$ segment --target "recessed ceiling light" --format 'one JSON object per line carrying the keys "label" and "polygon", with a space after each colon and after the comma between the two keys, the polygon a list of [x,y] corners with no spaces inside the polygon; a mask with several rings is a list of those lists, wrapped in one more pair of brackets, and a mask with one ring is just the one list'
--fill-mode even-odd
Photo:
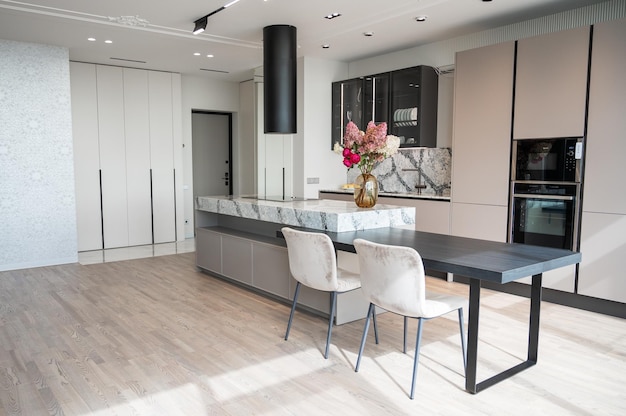
{"label": "recessed ceiling light", "polygon": [[114,42],[111,40],[105,40],[104,42],[108,44],[112,44]]}
{"label": "recessed ceiling light", "polygon": [[326,49],[330,48],[330,45],[328,44],[324,44],[323,43],[322,48]]}
{"label": "recessed ceiling light", "polygon": [[192,55],[196,56],[200,56],[202,54],[198,52],[196,52]]}
{"label": "recessed ceiling light", "polygon": [[215,56],[212,54],[207,54],[207,58],[212,58]]}
{"label": "recessed ceiling light", "polygon": [[427,16],[423,15],[415,17],[415,20],[419,22],[423,22],[427,20]]}
{"label": "recessed ceiling light", "polygon": [[363,35],[367,37],[370,37],[374,35],[374,32],[370,31],[366,32],[364,32]]}
{"label": "recessed ceiling light", "polygon": [[92,42],[97,40],[96,39],[96,38],[91,37],[87,39],[87,40]]}
{"label": "recessed ceiling light", "polygon": [[332,13],[326,16],[325,17],[325,18],[330,20],[335,18],[341,16],[341,14],[337,12],[333,13]]}

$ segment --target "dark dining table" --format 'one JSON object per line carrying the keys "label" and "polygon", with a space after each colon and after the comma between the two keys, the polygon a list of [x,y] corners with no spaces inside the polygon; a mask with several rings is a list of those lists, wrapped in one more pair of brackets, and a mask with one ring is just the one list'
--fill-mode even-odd
{"label": "dark dining table", "polygon": [[[530,367],[537,363],[542,293],[542,274],[547,271],[579,263],[581,259],[581,253],[568,250],[513,243],[499,242],[439,234],[428,233],[398,228],[379,228],[369,230],[342,232],[325,232],[332,240],[337,250],[356,252],[353,243],[354,239],[360,238],[383,244],[405,246],[415,248],[421,256],[426,269],[463,276],[469,280],[469,308],[466,376],[465,389],[472,394],[477,393]],[[504,284],[532,275],[530,301],[528,343],[528,352],[526,360],[481,382],[476,381],[477,366],[481,284],[485,281]]]}

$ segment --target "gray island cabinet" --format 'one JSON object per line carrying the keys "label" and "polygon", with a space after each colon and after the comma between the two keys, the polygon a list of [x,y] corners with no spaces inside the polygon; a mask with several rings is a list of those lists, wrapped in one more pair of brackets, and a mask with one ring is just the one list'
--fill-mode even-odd
{"label": "gray island cabinet", "polygon": [[[253,198],[224,196],[220,197],[197,197],[196,204],[196,264],[201,270],[260,292],[278,300],[292,301],[296,282],[290,275],[285,241],[276,234],[284,226],[317,229],[321,231],[340,232],[411,225],[415,222],[415,208],[389,205],[378,205],[371,209],[358,209],[353,202],[322,200],[286,201],[273,201]],[[338,295],[337,304],[336,323],[341,324],[366,317],[367,305],[359,290]],[[311,312],[326,316],[330,313],[330,298],[328,294],[303,287],[298,302]]]}

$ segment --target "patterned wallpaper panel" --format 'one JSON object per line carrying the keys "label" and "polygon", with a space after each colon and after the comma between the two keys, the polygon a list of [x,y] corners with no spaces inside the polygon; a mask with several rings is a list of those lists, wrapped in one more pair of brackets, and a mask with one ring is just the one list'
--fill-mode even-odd
{"label": "patterned wallpaper panel", "polygon": [[77,262],[77,244],[69,70],[69,54],[66,48],[0,40],[0,270],[7,270],[73,262]]}

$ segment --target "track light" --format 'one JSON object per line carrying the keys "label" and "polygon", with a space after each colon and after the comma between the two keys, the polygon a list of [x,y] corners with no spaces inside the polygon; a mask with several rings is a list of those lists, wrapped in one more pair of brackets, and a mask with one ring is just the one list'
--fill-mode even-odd
{"label": "track light", "polygon": [[207,24],[207,16],[205,16],[195,21],[195,27],[192,34],[196,35],[205,31]]}
{"label": "track light", "polygon": [[193,23],[195,23],[195,27],[192,34],[196,35],[205,31],[207,24],[208,17],[209,17],[227,8],[240,1],[241,0],[231,0],[227,4],[200,18]]}

